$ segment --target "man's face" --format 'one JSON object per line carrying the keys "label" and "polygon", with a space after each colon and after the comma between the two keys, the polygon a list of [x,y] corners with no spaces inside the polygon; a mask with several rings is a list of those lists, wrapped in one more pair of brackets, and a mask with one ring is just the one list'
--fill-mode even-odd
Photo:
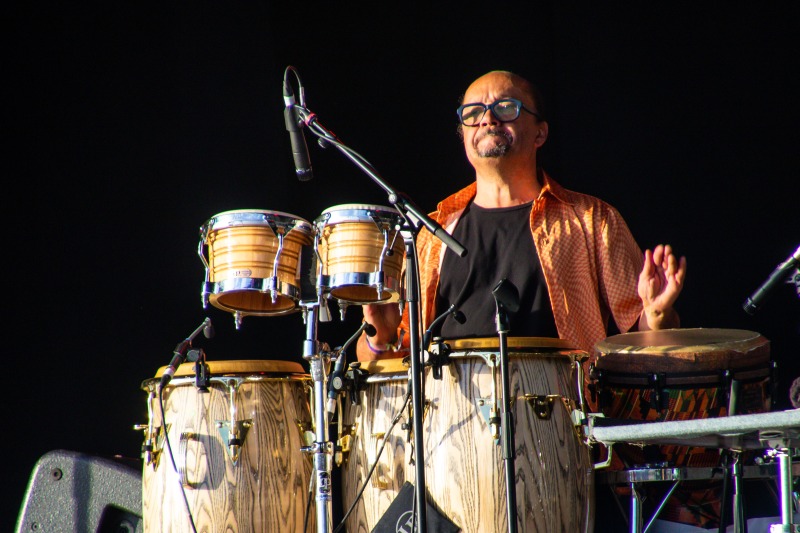
{"label": "man's face", "polygon": [[[511,156],[515,153],[530,153],[543,143],[543,139],[537,143],[540,131],[538,118],[528,112],[522,111],[517,119],[511,122],[501,122],[491,111],[487,109],[476,126],[462,126],[464,146],[469,160],[475,165],[489,158],[502,158]],[[535,106],[529,94],[521,87],[515,84],[513,79],[504,73],[490,73],[476,80],[467,90],[464,97],[464,103],[482,103],[488,105],[505,98],[513,98],[521,101],[526,108],[535,111]]]}

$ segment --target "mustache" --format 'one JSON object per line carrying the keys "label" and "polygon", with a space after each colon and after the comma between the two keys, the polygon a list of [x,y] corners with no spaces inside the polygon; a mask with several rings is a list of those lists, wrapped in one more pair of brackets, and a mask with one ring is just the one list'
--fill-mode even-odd
{"label": "mustache", "polygon": [[513,140],[511,134],[507,131],[497,128],[492,127],[481,131],[476,135],[474,140],[476,143],[480,141],[484,138],[488,136],[496,136],[503,137],[510,144]]}

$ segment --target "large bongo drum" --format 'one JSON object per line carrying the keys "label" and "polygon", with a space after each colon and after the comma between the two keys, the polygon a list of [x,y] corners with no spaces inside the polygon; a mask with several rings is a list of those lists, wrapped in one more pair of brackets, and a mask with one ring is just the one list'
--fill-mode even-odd
{"label": "large bongo drum", "polygon": [[[758,333],[733,329],[694,328],[647,331],[621,334],[609,337],[595,346],[595,360],[590,371],[591,389],[599,411],[609,418],[633,421],[672,421],[766,412],[771,409],[772,387],[769,341]],[[614,445],[615,454],[626,466],[652,464],[697,467],[720,466],[720,455],[717,449],[671,445],[642,447],[623,444]]]}
{"label": "large bongo drum", "polygon": [[300,260],[302,248],[313,244],[313,228],[308,222],[294,215],[277,211],[243,209],[223,212],[213,216],[201,226],[198,253],[206,269],[206,275],[202,291],[203,307],[210,302],[214,307],[234,313],[238,328],[244,315],[269,316],[286,314],[299,310],[301,267]]}
{"label": "large bongo drum", "polygon": [[[223,531],[247,533],[304,531],[304,522],[308,516],[307,532],[314,530],[315,518],[310,495],[311,461],[300,449],[314,440],[309,406],[311,391],[310,381],[298,363],[282,361],[208,361],[210,376],[204,390],[198,386],[193,363],[183,363],[162,392],[164,413],[163,419],[159,405],[158,389],[165,367],[160,368],[155,377],[144,381],[141,386],[148,394],[149,421],[145,431],[143,481],[143,523],[145,533],[192,532],[192,520],[198,532],[209,533]],[[170,447],[174,458],[174,468],[169,453]]]}
{"label": "large bongo drum", "polygon": [[326,209],[315,221],[316,231],[315,237],[321,286],[330,296],[346,304],[388,303],[398,301],[402,295],[401,272],[405,252],[403,239],[399,232],[403,219],[396,209],[377,205],[343,204]]}
{"label": "large bongo drum", "polygon": [[[386,474],[367,486],[362,514],[348,523],[348,531],[371,531],[406,481],[415,482],[415,461],[424,460],[427,498],[431,505],[467,533],[508,531],[505,466],[498,434],[489,424],[493,409],[502,410],[498,338],[476,338],[448,341],[449,361],[442,366],[441,379],[434,379],[430,367],[424,373],[424,454],[416,454],[412,436],[397,425],[391,435],[384,434],[408,387],[406,374],[402,372],[382,387],[394,387],[381,415],[368,418],[364,415],[378,400],[368,397],[379,392],[374,387],[363,390],[360,415],[365,427],[372,423],[376,428],[358,428],[349,460],[357,465],[343,477],[359,489],[381,439],[388,442],[376,469]],[[570,349],[567,343],[558,339],[530,338],[510,338],[508,342],[510,388],[512,396],[510,404],[515,422],[515,470],[518,530],[529,532],[570,531],[593,531],[594,494],[593,473],[589,448],[582,438],[574,417],[579,407],[578,383],[580,362],[589,355],[584,352]],[[407,413],[402,421],[412,427],[411,413]],[[346,497],[352,498],[353,486],[345,489]],[[398,459],[403,451],[405,462],[401,465]],[[382,372],[371,376],[378,379]]]}

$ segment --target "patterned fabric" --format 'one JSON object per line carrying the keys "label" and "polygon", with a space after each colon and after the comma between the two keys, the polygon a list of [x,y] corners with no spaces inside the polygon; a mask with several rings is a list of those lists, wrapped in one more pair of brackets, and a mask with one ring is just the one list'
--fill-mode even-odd
{"label": "patterned fabric", "polygon": [[[547,284],[559,337],[573,343],[575,347],[590,353],[595,344],[606,337],[609,318],[613,318],[620,332],[626,332],[636,324],[642,310],[642,304],[637,292],[637,280],[643,264],[643,256],[627,225],[617,210],[608,204],[594,197],[564,189],[544,172],[542,193],[533,203],[530,221],[531,231]],[[420,271],[420,298],[422,330],[435,318],[435,298],[443,255],[444,244],[425,229],[418,234],[417,243]],[[439,203],[430,216],[452,234],[460,215],[476,194],[477,184],[473,183]],[[406,311],[401,324],[400,338],[407,349],[408,316]]]}
{"label": "patterned fabric", "polygon": [[[671,388],[662,392],[666,397],[665,408],[658,408],[653,390],[646,388],[628,388],[621,386],[610,387],[601,395],[600,408],[605,415],[611,418],[627,420],[671,421],[721,417],[728,416],[728,392],[722,385],[699,384],[694,388]],[[690,524],[707,529],[718,527],[722,508],[722,481],[701,480],[681,483],[663,506],[658,518],[674,522]],[[614,453],[610,469],[619,470],[640,467],[647,464],[675,467],[721,467],[724,461],[719,449],[673,445],[653,445],[641,446],[619,443],[614,446]],[[766,413],[770,408],[769,379],[741,384],[737,410],[738,414]],[[660,502],[665,492],[664,485],[660,483],[645,483],[642,490],[650,502]],[[745,451],[739,457],[743,464],[753,463],[754,451]],[[630,494],[628,489],[618,489],[618,493]]]}

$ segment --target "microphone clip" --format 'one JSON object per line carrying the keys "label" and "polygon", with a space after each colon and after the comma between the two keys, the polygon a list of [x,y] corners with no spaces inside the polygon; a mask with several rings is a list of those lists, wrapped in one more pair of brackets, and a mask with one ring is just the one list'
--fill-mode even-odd
{"label": "microphone clip", "polygon": [[366,371],[361,369],[361,362],[354,362],[350,364],[349,369],[345,372],[341,390],[347,391],[352,406],[359,404],[359,392],[367,388],[367,379],[370,374]]}
{"label": "microphone clip", "polygon": [[[208,393],[211,380],[210,368],[206,361],[206,355],[203,349],[191,350],[186,358],[190,361],[195,361],[194,369],[195,373],[195,385],[199,393]],[[192,357],[193,352],[197,352],[196,359]]]}
{"label": "microphone clip", "polygon": [[442,380],[442,367],[450,363],[450,359],[451,347],[439,337],[435,337],[428,352],[428,357],[425,365],[431,367],[432,371],[432,377],[437,380]]}

